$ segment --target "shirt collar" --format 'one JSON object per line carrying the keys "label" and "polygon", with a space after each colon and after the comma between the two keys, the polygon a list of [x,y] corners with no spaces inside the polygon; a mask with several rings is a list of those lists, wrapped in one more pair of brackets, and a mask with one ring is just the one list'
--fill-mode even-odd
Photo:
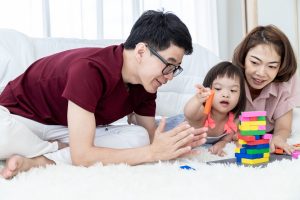
{"label": "shirt collar", "polygon": [[[278,93],[276,85],[275,85],[276,83],[271,82],[271,83],[267,85],[267,86],[263,88],[260,94],[257,98],[262,98],[266,99],[266,98],[270,97],[271,94],[272,96],[277,97],[278,95]],[[253,101],[251,96],[250,93],[249,87],[247,83],[245,83],[246,89],[246,94],[247,98],[249,101]]]}

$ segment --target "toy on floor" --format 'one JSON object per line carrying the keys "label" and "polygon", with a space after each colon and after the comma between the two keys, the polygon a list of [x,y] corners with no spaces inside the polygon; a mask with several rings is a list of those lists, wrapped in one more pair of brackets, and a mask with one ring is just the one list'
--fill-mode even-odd
{"label": "toy on floor", "polygon": [[251,112],[242,112],[239,118],[240,120],[239,128],[240,132],[238,136],[240,147],[235,148],[235,152],[236,162],[239,164],[249,164],[251,165],[269,162],[270,154],[269,146],[270,134],[266,134],[266,111],[255,111]]}
{"label": "toy on floor", "polygon": [[[292,155],[291,153],[292,158],[298,159],[298,158],[300,154],[300,144],[294,144],[293,147],[294,145],[295,149],[292,153]],[[286,154],[283,149],[277,147],[275,150],[275,154],[279,154],[283,155],[281,154]]]}
{"label": "toy on floor", "polygon": [[300,151],[299,150],[295,150],[294,152],[293,150],[291,157],[292,155],[292,158],[298,159],[299,155],[300,155]]}
{"label": "toy on floor", "polygon": [[191,170],[195,170],[195,169],[187,165],[182,165],[184,166],[180,166],[180,169]]}

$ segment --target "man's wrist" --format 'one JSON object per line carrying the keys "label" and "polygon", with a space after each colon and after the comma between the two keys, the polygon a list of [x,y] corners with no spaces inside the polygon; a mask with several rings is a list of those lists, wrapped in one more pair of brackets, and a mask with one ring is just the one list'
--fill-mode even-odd
{"label": "man's wrist", "polygon": [[152,144],[151,144],[147,146],[147,154],[146,159],[147,157],[147,162],[155,162],[159,160],[160,159],[156,158],[155,153],[154,153],[152,148]]}

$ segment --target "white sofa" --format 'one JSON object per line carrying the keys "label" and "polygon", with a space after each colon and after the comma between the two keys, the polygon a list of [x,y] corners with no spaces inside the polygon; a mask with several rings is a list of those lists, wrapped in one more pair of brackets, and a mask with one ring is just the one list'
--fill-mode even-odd
{"label": "white sofa", "polygon": [[[112,44],[118,44],[122,42],[117,40],[89,40],[77,39],[55,38],[32,38],[14,30],[4,29],[0,29],[0,92],[1,92],[6,83],[20,74],[34,61],[40,58],[63,50],[80,47],[93,46],[103,47]],[[158,92],[157,103],[157,116],[173,116],[182,113],[182,110],[185,103],[195,92],[194,85],[197,83],[202,83],[204,77],[207,71],[214,65],[221,60],[211,52],[197,44],[194,44],[194,50],[193,55],[185,56],[182,65],[184,72],[167,84],[161,87]],[[300,130],[300,124],[295,125],[300,119],[300,107],[294,110],[294,130]]]}
{"label": "white sofa", "polygon": [[[91,46],[103,47],[112,44],[118,44],[123,41],[117,40],[88,40],[78,39],[56,38],[32,38],[14,30],[0,29],[0,90],[7,84],[7,82],[14,78],[23,72],[31,63],[40,58],[57,52],[73,48]],[[204,76],[209,68],[220,61],[218,57],[204,48],[198,45],[194,45],[194,52],[193,56],[185,56],[182,66],[183,66],[184,70],[180,75],[164,86],[159,89],[157,101],[157,115],[172,116],[182,112],[182,108],[187,99],[195,92],[193,85],[197,82],[202,82]]]}

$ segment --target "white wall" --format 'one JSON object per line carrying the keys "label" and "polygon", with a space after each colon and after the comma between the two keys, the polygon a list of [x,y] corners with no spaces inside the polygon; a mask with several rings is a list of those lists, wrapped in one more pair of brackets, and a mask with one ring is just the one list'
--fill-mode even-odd
{"label": "white wall", "polygon": [[264,25],[273,24],[279,28],[286,34],[290,41],[298,58],[299,58],[299,47],[298,36],[299,38],[298,29],[298,20],[297,9],[298,11],[297,5],[300,1],[298,0],[259,0],[257,1],[258,17],[258,25]]}
{"label": "white wall", "polygon": [[[300,35],[300,19],[299,21],[300,13],[300,0],[257,0],[257,13],[258,25],[264,25],[273,24],[280,28],[287,36],[291,42],[298,59],[299,61],[300,47],[299,41]],[[218,8],[218,17],[219,23],[218,27],[219,31],[219,36],[220,52],[219,54],[222,60],[231,60],[233,52],[235,48],[242,39],[244,37],[243,33],[243,29],[244,25],[243,18],[242,1],[232,0],[217,0]]]}
{"label": "white wall", "polygon": [[243,20],[242,5],[241,1],[233,0],[217,0],[218,18],[219,23],[218,27],[219,33],[218,32],[219,42],[219,54],[221,59],[224,60],[231,60],[232,58],[233,52],[235,48],[242,39],[243,37]]}

